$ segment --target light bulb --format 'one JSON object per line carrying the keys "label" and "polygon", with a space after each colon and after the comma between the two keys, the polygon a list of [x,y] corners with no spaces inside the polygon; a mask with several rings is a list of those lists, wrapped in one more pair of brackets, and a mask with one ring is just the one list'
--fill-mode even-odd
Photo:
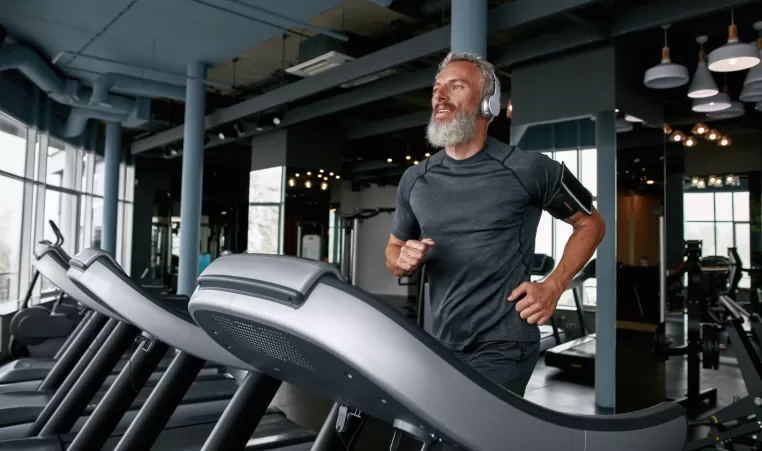
{"label": "light bulb", "polygon": [[654,180],[647,180],[646,184],[647,183],[649,185],[650,185],[654,184]]}
{"label": "light bulb", "polygon": [[223,132],[219,132],[218,135],[218,136],[220,140],[224,140],[225,138],[225,134]]}
{"label": "light bulb", "polygon": [[705,188],[705,181],[702,179],[701,178],[698,182],[697,186],[700,190],[701,189]]}
{"label": "light bulb", "polygon": [[387,158],[387,162],[390,163],[392,163],[392,158]]}
{"label": "light bulb", "polygon": [[696,145],[696,140],[693,136],[689,136],[684,142],[684,146],[688,147],[692,147]]}
{"label": "light bulb", "polygon": [[428,157],[426,158],[430,157],[430,153],[428,152],[426,152],[425,155],[425,157]]}
{"label": "light bulb", "polygon": [[733,183],[733,179],[734,180],[732,175],[728,175],[727,177],[726,175],[726,179],[725,183],[729,185]]}
{"label": "light bulb", "polygon": [[719,138],[720,135],[718,131],[714,129],[711,129],[706,135],[706,139],[713,141]]}
{"label": "light bulb", "polygon": [[312,185],[310,180],[306,180],[308,181],[305,181],[305,187],[307,188],[311,188]]}
{"label": "light bulb", "polygon": [[296,173],[295,176],[295,177],[299,178],[297,177],[300,177],[300,174],[298,173]]}
{"label": "light bulb", "polygon": [[409,156],[408,154],[406,157],[406,160],[410,160],[411,158],[410,154]]}
{"label": "light bulb", "polygon": [[294,185],[295,187],[295,181],[292,177],[288,182],[289,186],[293,187]]}
{"label": "light bulb", "polygon": [[325,182],[322,182],[321,185],[321,190],[327,190],[328,186],[329,185]]}
{"label": "light bulb", "polygon": [[412,163],[416,165],[420,163],[418,161],[414,161],[414,162]]}
{"label": "light bulb", "polygon": [[680,131],[678,130],[671,134],[670,139],[674,142],[680,142],[685,139],[685,135]]}
{"label": "light bulb", "polygon": [[694,127],[692,131],[693,134],[702,135],[708,131],[708,127],[705,124],[701,123],[697,123]]}
{"label": "light bulb", "polygon": [[693,177],[691,183],[694,187],[698,185],[699,179],[697,177]]}
{"label": "light bulb", "polygon": [[307,176],[311,176],[313,174],[309,171],[305,174],[307,174]]}
{"label": "light bulb", "polygon": [[718,142],[718,145],[724,147],[729,146],[732,142],[731,138],[727,136],[724,136],[720,138]]}
{"label": "light bulb", "polygon": [[324,170],[323,169],[319,169],[320,174],[321,173],[324,173]]}
{"label": "light bulb", "polygon": [[330,176],[334,176],[334,172],[330,172],[329,174]]}
{"label": "light bulb", "polygon": [[337,180],[340,179],[340,175],[336,175],[335,177]]}
{"label": "light bulb", "polygon": [[716,180],[716,177],[714,175],[710,175],[709,180],[709,184],[711,185],[715,184]]}

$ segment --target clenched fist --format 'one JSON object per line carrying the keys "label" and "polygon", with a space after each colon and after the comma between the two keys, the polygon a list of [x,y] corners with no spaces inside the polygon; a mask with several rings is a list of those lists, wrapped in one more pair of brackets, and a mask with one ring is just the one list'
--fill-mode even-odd
{"label": "clenched fist", "polygon": [[416,240],[408,240],[401,248],[396,264],[399,268],[411,273],[418,269],[425,258],[429,250],[434,244],[433,240],[426,238],[420,241]]}

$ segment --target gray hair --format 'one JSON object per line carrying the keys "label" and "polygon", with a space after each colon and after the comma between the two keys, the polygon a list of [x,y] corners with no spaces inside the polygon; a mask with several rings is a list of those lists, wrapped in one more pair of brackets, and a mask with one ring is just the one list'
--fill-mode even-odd
{"label": "gray hair", "polygon": [[469,62],[475,65],[478,69],[481,75],[482,82],[481,95],[481,99],[492,93],[494,89],[494,66],[483,58],[480,54],[469,52],[450,52],[439,65],[437,75],[450,63],[462,61]]}

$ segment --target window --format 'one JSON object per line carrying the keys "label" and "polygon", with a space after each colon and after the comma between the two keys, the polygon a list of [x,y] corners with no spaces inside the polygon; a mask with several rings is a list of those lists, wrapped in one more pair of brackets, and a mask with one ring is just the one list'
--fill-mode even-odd
{"label": "window", "polygon": [[248,239],[247,251],[253,253],[261,253],[278,254],[282,252],[281,228],[284,196],[284,167],[276,167],[266,169],[250,171]]}
{"label": "window", "polygon": [[[18,294],[21,245],[23,194],[24,182],[9,177],[0,175],[0,221],[0,302],[16,299]],[[0,137],[4,134],[0,130]]]}
{"label": "window", "polygon": [[[597,152],[595,148],[588,149],[542,152],[553,159],[566,165],[567,169],[576,175],[581,182],[594,195],[594,205],[598,206],[596,200],[597,193]],[[562,257],[566,244],[573,231],[571,226],[550,216],[547,212],[543,212],[538,227],[535,244],[535,253],[548,255],[552,257],[557,265]],[[589,279],[584,285],[583,305],[594,306],[596,299],[596,284],[595,279]],[[573,293],[567,289],[560,298],[558,305],[565,307],[575,307]],[[593,257],[597,256],[597,250]]]}
{"label": "window", "polygon": [[[729,247],[736,247],[743,267],[748,268],[751,263],[750,244],[751,236],[749,201],[749,191],[694,191],[688,188],[683,196],[684,204],[684,240],[702,240],[702,256],[718,255],[727,256]],[[738,287],[749,288],[751,282],[748,273],[744,273]]]}
{"label": "window", "polygon": [[0,171],[22,177],[25,175],[26,159],[26,140],[27,128],[4,115],[0,114]]}

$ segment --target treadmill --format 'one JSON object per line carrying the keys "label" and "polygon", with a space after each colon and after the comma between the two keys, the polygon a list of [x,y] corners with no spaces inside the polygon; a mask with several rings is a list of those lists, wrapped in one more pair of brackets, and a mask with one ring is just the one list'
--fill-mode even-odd
{"label": "treadmill", "polygon": [[[259,379],[258,389],[265,393],[272,379],[283,380],[305,388],[336,403],[313,445],[312,451],[325,451],[338,442],[340,449],[353,449],[360,440],[345,440],[344,433],[353,428],[351,437],[363,428],[346,426],[372,416],[394,427],[390,450],[397,451],[404,435],[424,444],[421,450],[438,449],[439,442],[474,451],[492,451],[500,449],[534,450],[639,451],[654,449],[661,451],[682,451],[688,435],[688,421],[681,406],[667,401],[643,410],[614,415],[581,415],[564,413],[545,408],[505,390],[455,356],[390,305],[346,282],[333,264],[287,256],[256,254],[239,254],[218,258],[201,275],[189,304],[190,315],[216,343],[244,362],[257,362],[260,375],[245,382]],[[235,417],[227,412],[217,427],[224,431]],[[225,448],[213,447],[218,434],[213,434],[202,449],[211,451]]]}
{"label": "treadmill", "polygon": [[587,381],[594,376],[596,346],[594,333],[588,335],[585,323],[583,303],[584,291],[584,282],[595,277],[595,259],[592,259],[570,283],[568,289],[572,290],[578,315],[581,337],[561,344],[546,350],[544,356],[545,365],[563,370],[579,372]]}
{"label": "treadmill", "polygon": [[[123,320],[117,314],[76,286],[66,275],[67,262],[62,261],[63,252],[59,247],[48,246],[39,254],[38,265],[39,271],[65,292],[93,310],[84,326],[43,381],[28,381],[33,388],[25,391],[18,389],[21,384],[8,384],[4,387],[18,388],[0,393],[0,440],[9,440],[41,434],[49,424],[61,424],[60,431],[75,433],[81,428],[113,384],[118,383],[119,377],[114,374],[114,362],[119,360],[138,334],[137,330],[129,326],[117,337],[112,337]],[[212,418],[216,418],[239,387],[231,375],[207,368],[205,373],[196,378],[191,388],[182,399],[182,403],[191,405],[198,411],[197,416],[211,412]],[[148,375],[143,389],[137,388],[130,407],[134,412],[144,404],[162,373],[154,372],[161,365],[157,364]],[[120,367],[130,366],[122,374],[133,377],[133,358],[118,362]],[[112,342],[115,353],[100,359],[101,350]],[[80,379],[84,379],[92,375],[93,383],[82,390],[77,386]],[[167,357],[158,354],[157,359],[165,367]],[[60,406],[74,406],[68,412]],[[181,417],[178,422],[189,422]],[[90,365],[95,367],[95,375],[91,369]]]}
{"label": "treadmill", "polygon": [[[246,450],[260,450],[294,446],[284,449],[307,449],[314,438],[314,433],[304,430],[287,419],[283,413],[269,406],[274,391],[268,395],[254,387],[261,376],[250,364],[236,358],[206,335],[191,318],[186,305],[155,297],[129,278],[109,254],[101,250],[87,249],[73,258],[68,275],[77,286],[116,312],[120,317],[146,332],[152,345],[159,343],[179,349],[178,353],[139,412],[132,411],[122,417],[124,409],[109,400],[104,399],[77,435],[60,435],[61,446],[71,450],[111,449],[124,450],[145,450],[153,448],[164,450],[185,449],[189,446],[196,450],[215,430],[221,415],[233,411],[245,401],[255,400],[257,408],[247,408],[237,421],[233,421],[235,428],[218,437],[227,447],[234,436],[242,440]],[[194,404],[179,405],[180,400],[199,371],[207,361],[250,372],[231,401],[214,404],[216,412],[203,415]],[[43,438],[50,445],[56,444],[54,438]],[[196,421],[179,422],[184,416]],[[266,340],[259,345],[269,346]],[[271,384],[276,391],[279,384]]]}

